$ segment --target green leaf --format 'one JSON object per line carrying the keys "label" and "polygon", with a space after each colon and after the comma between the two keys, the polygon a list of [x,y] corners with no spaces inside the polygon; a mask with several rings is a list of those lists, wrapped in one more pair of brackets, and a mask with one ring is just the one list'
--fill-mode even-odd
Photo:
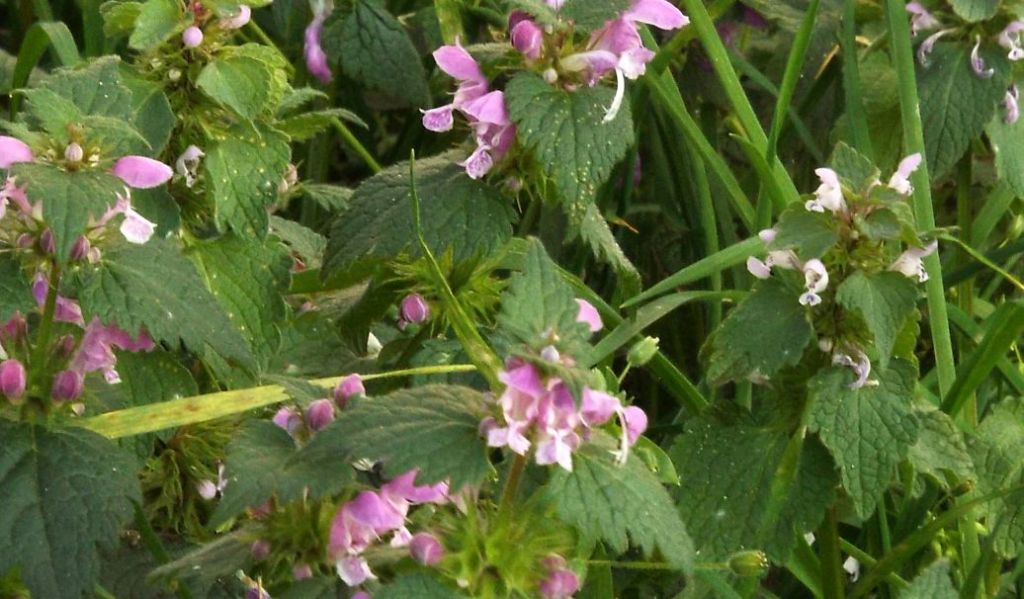
{"label": "green leaf", "polygon": [[820,371],[809,383],[810,411],[808,415],[809,430],[817,433],[839,466],[843,486],[852,501],[858,515],[866,519],[871,515],[882,492],[887,488],[895,473],[895,467],[905,456],[918,437],[920,423],[911,406],[917,370],[904,361],[894,361],[887,370],[875,371],[879,385],[850,389],[854,376],[850,369],[833,367]]}
{"label": "green leaf", "polygon": [[261,238],[268,233],[267,206],[277,200],[279,185],[288,167],[291,157],[287,137],[267,126],[257,125],[253,130],[240,125],[232,129],[219,143],[208,150],[203,162],[208,188],[214,203],[216,220],[219,228],[232,230],[244,235],[254,235]]}
{"label": "green leaf", "polygon": [[898,595],[898,599],[957,599],[960,595],[953,586],[950,577],[950,564],[948,560],[942,559],[934,563],[921,573],[911,582],[910,586],[906,588]]}
{"label": "green leaf", "polygon": [[0,257],[0,321],[6,322],[18,311],[25,315],[36,309],[37,305],[31,289],[30,280],[22,270],[18,261],[9,253],[2,253]]}
{"label": "green leaf", "polygon": [[[324,209],[330,212],[338,212],[348,208],[349,202],[353,195],[353,190],[342,186],[326,184],[303,183],[301,188],[304,196],[308,198]],[[421,185],[417,176],[417,186]],[[423,160],[416,163],[422,165]]]}
{"label": "green leaf", "polygon": [[253,358],[248,346],[202,281],[193,265],[168,241],[154,238],[144,245],[125,244],[106,248],[101,263],[83,272],[79,298],[87,321],[96,315],[105,323],[114,323],[134,336],[144,327],[154,339],[177,345],[180,341],[197,353],[209,348],[226,360],[232,360],[247,368],[253,368]]}
{"label": "green leaf", "polygon": [[806,260],[822,257],[839,239],[833,216],[807,210],[803,205],[798,203],[789,207],[781,214],[778,222],[775,226],[776,236],[769,246],[770,250],[793,249],[801,259]]}
{"label": "green leaf", "polygon": [[185,27],[180,4],[175,0],[146,0],[141,6],[134,25],[134,30],[129,38],[129,47],[136,50],[148,50],[157,46]]}
{"label": "green leaf", "polygon": [[[1024,483],[1024,399],[1008,399],[994,406],[978,427],[974,435],[968,437],[968,447],[976,472],[976,494],[983,495]],[[997,554],[1006,558],[1017,557],[1024,549],[1024,491],[1017,492],[982,506],[987,521],[1000,525],[994,529],[993,548]]]}
{"label": "green leaf", "polygon": [[340,24],[336,33],[332,28],[325,32],[326,50],[335,61],[339,61],[346,75],[391,98],[403,101],[405,105],[415,107],[426,106],[429,101],[425,69],[411,39],[398,20],[380,5],[364,0],[357,0],[353,10]]}
{"label": "green leaf", "polygon": [[423,485],[448,479],[452,490],[461,489],[465,484],[478,485],[491,473],[492,468],[488,460],[486,443],[479,433],[479,424],[486,414],[483,395],[469,388],[443,385],[428,385],[411,389],[399,390],[383,396],[366,397],[349,405],[341,417],[319,432],[293,461],[334,459],[352,461],[363,459],[384,462],[384,474],[389,477],[397,476],[415,468],[419,470],[415,483]]}
{"label": "green leaf", "polygon": [[582,87],[571,92],[551,86],[535,73],[520,73],[506,85],[505,97],[510,116],[517,126],[517,136],[523,146],[532,151],[539,166],[553,181],[562,198],[571,222],[578,223],[584,218],[588,206],[594,203],[598,189],[609,177],[614,167],[625,155],[634,140],[631,113],[628,106],[623,107],[612,122],[602,123],[607,108],[612,102],[614,91],[606,86]]}
{"label": "green leaf", "polygon": [[297,255],[304,261],[307,268],[315,268],[319,265],[326,246],[326,239],[318,233],[294,221],[271,215],[270,220],[271,231],[279,238]]}
{"label": "green leaf", "polygon": [[130,72],[127,68],[122,69],[122,84],[130,90],[132,94],[131,106],[133,115],[132,122],[135,128],[147,141],[155,154],[159,154],[167,144],[177,121],[168,99],[161,87]]}
{"label": "green leaf", "polygon": [[745,424],[724,426],[705,421],[691,423],[671,447],[670,455],[677,465],[682,482],[677,494],[679,510],[705,561],[726,560],[737,551],[755,548],[762,549],[775,561],[786,562],[798,536],[816,529],[833,498],[838,479],[829,455],[821,445],[812,441],[805,442],[799,457],[796,476],[779,512],[769,513],[773,481],[785,456],[789,437],[782,431]]}
{"label": "green leaf", "polygon": [[561,351],[582,360],[587,350],[586,342],[591,333],[586,324],[578,322],[579,306],[575,300],[575,293],[562,277],[553,261],[548,256],[541,242],[535,238],[529,240],[521,272],[513,276],[503,300],[498,320],[501,329],[515,340],[537,350],[553,344]]}
{"label": "green leaf", "polygon": [[727,381],[741,381],[752,375],[771,377],[783,367],[796,364],[814,334],[804,307],[798,303],[799,293],[790,288],[778,278],[773,277],[756,287],[728,316],[709,340],[708,377],[718,385]]}
{"label": "green leaf", "polygon": [[855,193],[864,194],[872,184],[879,180],[880,172],[872,161],[847,144],[841,142],[836,145],[828,164],[842,178],[848,181]]}
{"label": "green leaf", "polygon": [[642,460],[632,457],[623,465],[616,464],[611,455],[617,444],[608,435],[598,432],[573,455],[574,468],[571,473],[557,467],[545,489],[545,495],[552,503],[561,519],[576,528],[584,546],[603,540],[616,553],[625,553],[631,541],[650,557],[657,549],[664,560],[676,568],[689,572],[692,568],[694,559],[693,543],[669,495],[656,476],[647,469]]}
{"label": "green leaf", "polygon": [[23,186],[31,202],[43,201],[43,217],[53,233],[57,258],[63,261],[67,260],[71,249],[78,237],[86,231],[90,218],[98,218],[115,202],[118,193],[123,193],[125,183],[103,171],[91,170],[68,171],[46,163],[24,163],[14,165],[11,172],[17,179],[19,186]]}
{"label": "green leaf", "polygon": [[630,296],[640,291],[640,275],[636,268],[625,254],[608,225],[605,219],[596,205],[589,205],[586,214],[579,226],[580,237],[590,248],[594,256],[612,267],[620,278],[623,285],[623,296]]}
{"label": "green leaf", "polygon": [[971,141],[980,135],[995,113],[1006,93],[1010,71],[1003,49],[983,47],[981,53],[988,67],[996,70],[992,77],[984,78],[975,75],[970,65],[970,46],[966,44],[946,43],[939,42],[931,54],[928,68],[919,67],[917,76],[919,88],[921,117],[930,176],[937,178],[946,175],[967,149]]}
{"label": "green leaf", "polygon": [[396,578],[394,581],[375,590],[374,595],[375,599],[406,599],[410,598],[423,599],[465,599],[465,595],[443,584],[430,575],[423,573],[415,573]]}
{"label": "green leaf", "polygon": [[111,0],[100,5],[100,12],[104,20],[103,31],[104,35],[109,38],[115,38],[130,35],[134,29],[135,25],[142,8],[142,2]]}
{"label": "green leaf", "polygon": [[269,65],[251,56],[229,54],[216,58],[207,64],[200,73],[195,83],[207,96],[238,114],[245,119],[252,120],[258,115],[269,111],[275,108],[274,83],[275,73]]}
{"label": "green leaf", "polygon": [[248,507],[261,504],[275,495],[280,503],[287,503],[302,497],[307,487],[311,497],[320,497],[338,492],[354,478],[354,471],[345,460],[337,458],[314,461],[296,458],[297,450],[295,443],[286,431],[271,422],[263,420],[249,420],[229,443],[224,475],[228,482],[221,499],[210,519],[209,527],[216,528]]}
{"label": "green leaf", "polygon": [[950,0],[950,4],[956,14],[962,18],[970,22],[977,22],[986,20],[992,18],[996,13],[999,7],[1000,0]]}
{"label": "green leaf", "polygon": [[857,270],[843,281],[836,293],[836,301],[846,309],[857,311],[864,320],[877,348],[880,364],[883,369],[887,366],[896,338],[904,326],[906,320],[914,311],[918,295],[917,287],[913,281],[900,273],[892,272],[884,272],[869,274]]}
{"label": "green leaf", "polygon": [[115,55],[95,60],[79,67],[57,69],[45,80],[41,87],[50,90],[71,101],[85,114],[92,114],[132,120],[131,102],[133,93],[122,84],[120,73],[120,61]]}
{"label": "green leaf", "polygon": [[80,123],[85,133],[85,140],[89,146],[98,146],[104,156],[116,156],[149,154],[152,150],[148,141],[129,124],[122,119],[97,115],[89,115],[81,118]]}
{"label": "green leaf", "polygon": [[68,142],[67,126],[83,117],[81,111],[70,99],[65,98],[50,89],[42,88],[34,88],[19,92],[25,97],[26,115],[31,123],[45,131],[61,143]]}
{"label": "green leaf", "polygon": [[603,26],[605,22],[616,18],[630,7],[630,0],[567,0],[559,11],[559,15],[563,18],[574,22],[578,28],[586,32],[595,30]]}
{"label": "green leaf", "polygon": [[140,499],[134,461],[106,439],[94,433],[78,428],[51,429],[0,419],[0,486],[3,490],[3,508],[0,512],[0,573],[18,567],[22,579],[35,597],[79,597],[92,590],[99,573],[100,561],[97,551],[116,546],[121,525],[132,516],[129,499]]}
{"label": "green leaf", "polygon": [[[237,597],[241,594],[236,587],[240,586],[237,581],[231,581],[231,577],[224,575],[247,569],[253,561],[250,549],[252,530],[241,529],[218,537],[214,540],[204,544],[170,562],[164,564],[150,572],[147,580],[153,584],[160,583],[168,584],[172,582],[190,589],[194,592],[202,591],[202,597]],[[208,594],[211,589],[221,586],[228,586],[234,593],[226,592],[220,595]]]}
{"label": "green leaf", "polygon": [[277,349],[280,341],[279,325],[286,316],[286,307],[283,296],[287,291],[290,281],[291,257],[282,245],[274,241],[240,237],[235,235],[225,235],[216,240],[194,245],[192,255],[210,290],[227,313],[232,324],[246,338],[253,353],[264,366]]}
{"label": "green leaf", "polygon": [[[916,412],[921,423],[921,427],[917,441],[910,449],[908,456],[916,471],[930,476],[943,487],[948,488],[961,481],[975,479],[973,463],[967,449],[963,433],[959,430],[951,418],[940,410],[918,408]],[[947,472],[953,475],[952,480],[946,477]]]}
{"label": "green leaf", "polygon": [[[471,180],[454,161],[454,156],[449,153],[416,162],[416,188],[420,206],[422,232],[427,244],[435,255],[440,256],[450,247],[458,261],[491,251],[502,245],[511,235],[515,216],[507,199],[495,188],[482,181]],[[421,254],[415,239],[414,216],[410,197],[409,162],[401,162],[364,181],[357,189],[350,200],[350,208],[333,221],[326,253],[323,276],[358,265],[369,264],[391,259],[406,251],[414,258]]]}
{"label": "green leaf", "polygon": [[994,152],[996,169],[1000,179],[1006,181],[1014,191],[1018,197],[1024,197],[1024,120],[1019,119],[1013,124],[1008,124],[1001,114],[997,113],[997,117],[990,122],[986,130]]}

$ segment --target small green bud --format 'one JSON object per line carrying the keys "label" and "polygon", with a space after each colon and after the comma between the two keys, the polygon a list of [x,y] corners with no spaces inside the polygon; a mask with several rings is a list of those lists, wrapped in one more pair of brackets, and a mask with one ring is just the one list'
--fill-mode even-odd
{"label": "small green bud", "polygon": [[967,479],[956,486],[951,492],[955,497],[959,497],[966,494],[970,492],[974,489],[975,485],[974,481]]}
{"label": "small green bud", "polygon": [[767,571],[769,567],[769,562],[765,553],[758,550],[749,550],[735,553],[730,558],[728,564],[730,569],[739,576],[744,577],[759,577],[764,575]]}
{"label": "small green bud", "polygon": [[630,365],[635,367],[642,366],[651,360],[658,351],[659,339],[655,337],[648,337],[643,339],[632,346],[627,355],[627,360]]}

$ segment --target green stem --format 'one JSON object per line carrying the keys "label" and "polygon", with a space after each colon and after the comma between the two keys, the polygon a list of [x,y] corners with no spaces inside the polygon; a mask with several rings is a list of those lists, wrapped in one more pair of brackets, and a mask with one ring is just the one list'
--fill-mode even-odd
{"label": "green stem", "polygon": [[43,313],[39,328],[39,333],[36,339],[34,348],[31,354],[28,369],[34,379],[43,376],[47,353],[49,349],[59,287],[61,268],[55,261],[51,268],[48,284],[48,291],[45,299]]}
{"label": "green stem", "polygon": [[821,570],[823,595],[825,599],[840,599],[844,597],[845,574],[842,568],[842,564],[840,544],[840,538],[838,532],[838,517],[834,507],[828,510],[826,520],[819,529],[818,539],[821,551]]}
{"label": "green stem", "polygon": [[[720,249],[717,221],[709,183],[704,163],[692,143],[686,143],[691,165],[692,179],[698,201],[699,221],[701,226],[705,256],[715,255]],[[709,306],[709,324],[711,329],[715,329],[722,320],[722,306],[720,302],[711,302]],[[720,291],[722,287],[722,276],[720,272],[711,275],[710,280],[711,291]]]}
{"label": "green stem", "polygon": [[342,139],[365,163],[374,173],[380,172],[382,167],[364,145],[359,141],[348,127],[339,119],[335,117],[330,120],[332,124]]}
{"label": "green stem", "polygon": [[[859,561],[862,566],[870,569],[876,566],[877,560],[872,556],[844,539],[840,539],[840,545],[841,549]],[[886,576],[886,580],[898,588],[904,588],[910,585],[907,581],[895,574],[891,573]]]}
{"label": "green stem", "polygon": [[451,45],[461,38],[465,38],[462,23],[459,5],[462,3],[457,0],[434,0],[434,6],[442,38],[445,43]]}
{"label": "green stem", "polygon": [[808,7],[789,54],[768,137],[765,158],[770,165],[777,155],[777,143],[786,119],[790,104],[806,60],[807,50],[819,7],[820,0],[812,0]]}
{"label": "green stem", "polygon": [[869,133],[867,118],[864,107],[856,42],[856,10],[857,0],[844,0],[840,34],[840,41],[843,63],[842,71],[846,113],[851,140],[855,149],[872,160],[874,153]]}
{"label": "green stem", "polygon": [[[914,66],[915,62],[905,5],[902,0],[885,0],[891,48],[897,74],[901,113],[904,132],[904,142],[907,153],[925,153],[924,140]],[[935,252],[923,260],[929,277],[926,286],[929,322],[936,362],[940,395],[945,396],[957,378],[949,326],[939,254]],[[929,171],[927,161],[923,161],[913,176],[913,208],[920,229],[929,230],[936,228],[932,202]]]}
{"label": "green stem", "polygon": [[515,458],[510,468],[509,474],[501,496],[501,501],[499,509],[499,514],[508,514],[516,498],[522,475],[525,469],[526,461],[525,456],[516,454]]}

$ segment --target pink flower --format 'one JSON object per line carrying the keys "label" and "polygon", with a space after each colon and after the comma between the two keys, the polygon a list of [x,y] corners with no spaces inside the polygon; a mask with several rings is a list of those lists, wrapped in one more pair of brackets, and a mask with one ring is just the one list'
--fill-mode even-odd
{"label": "pink flower", "polygon": [[370,579],[377,579],[370,569],[365,559],[361,557],[346,557],[339,559],[336,563],[336,569],[339,576],[348,586],[357,586]]}
{"label": "pink flower", "polygon": [[399,325],[401,328],[410,323],[419,324],[430,318],[430,307],[421,295],[414,293],[406,296],[403,299],[400,306],[400,313],[401,313]]}
{"label": "pink flower", "polygon": [[34,160],[34,155],[29,146],[17,138],[0,135],[0,168],[9,169],[11,165],[18,163],[31,162]]}
{"label": "pink flower", "polygon": [[173,170],[167,165],[159,161],[142,156],[124,156],[116,161],[112,167],[111,172],[131,187],[146,189],[156,187],[168,181],[173,175]]}
{"label": "pink flower", "polygon": [[268,540],[260,539],[250,544],[250,553],[253,559],[258,562],[266,559],[269,555],[272,547]]}
{"label": "pink flower", "polygon": [[302,418],[294,408],[288,407],[281,407],[272,418],[272,422],[277,426],[287,432],[290,436],[294,437],[300,429],[303,423]]}
{"label": "pink flower", "polygon": [[306,411],[306,421],[307,425],[311,431],[318,431],[322,429],[332,422],[334,418],[334,406],[331,400],[327,399],[322,399],[311,402]]}
{"label": "pink flower", "polygon": [[911,248],[903,252],[889,268],[890,271],[899,272],[905,276],[913,278],[917,278],[919,282],[924,282],[928,280],[928,275],[923,263],[923,258],[935,252],[937,248],[937,241],[934,241],[923,248]]}
{"label": "pink flower", "polygon": [[8,359],[0,363],[0,390],[5,396],[11,400],[17,400],[21,398],[25,391],[27,382],[27,374],[24,365],[19,361],[15,359]]}
{"label": "pink flower", "polygon": [[197,47],[202,43],[204,36],[203,32],[198,26],[190,26],[183,31],[182,36],[182,43],[185,48],[190,49]]}
{"label": "pink flower", "polygon": [[513,11],[509,17],[509,34],[512,46],[528,59],[533,60],[539,58],[543,44],[543,29],[525,13],[518,11]]}
{"label": "pink flower", "polygon": [[[58,295],[56,299],[54,318],[57,322],[65,322],[81,326],[85,325],[81,309],[77,301]],[[32,289],[33,295],[36,300],[37,304],[41,309],[44,305],[49,291],[49,283],[44,273],[39,272],[33,282]]]}
{"label": "pink flower", "polygon": [[579,580],[575,573],[566,567],[564,558],[557,556],[552,556],[545,560],[545,565],[550,568],[549,574],[540,584],[539,589],[542,597],[546,599],[567,599],[573,596],[580,588]]}
{"label": "pink flower", "polygon": [[321,46],[321,36],[324,22],[333,10],[333,0],[313,0],[311,3],[313,7],[313,18],[304,31],[304,57],[308,71],[324,84],[330,83],[333,78],[328,62],[327,56]]}
{"label": "pink flower", "polygon": [[930,65],[929,56],[938,40],[942,37],[954,31],[953,29],[944,29],[932,34],[923,41],[919,47],[917,53],[918,61],[922,67],[928,68]]}
{"label": "pink flower", "polygon": [[938,28],[941,24],[923,5],[918,2],[911,2],[906,5],[906,11],[911,14],[911,27],[912,35],[916,36],[922,31]]}
{"label": "pink flower", "polygon": [[437,565],[443,558],[444,554],[444,548],[435,536],[425,532],[414,534],[409,544],[410,556],[422,565],[431,566]]}
{"label": "pink flower", "polygon": [[186,187],[191,188],[194,184],[198,173],[197,173],[200,160],[205,154],[200,148],[194,145],[189,145],[177,159],[175,163],[175,169],[177,173],[185,179]]}
{"label": "pink flower", "polygon": [[70,368],[82,374],[99,370],[103,372],[106,381],[110,384],[120,383],[120,378],[115,368],[117,360],[113,352],[113,348],[134,352],[143,351],[151,351],[155,346],[151,338],[143,330],[135,340],[128,333],[113,325],[103,325],[99,319],[94,317],[86,328],[78,349],[71,361]]}
{"label": "pink flower", "polygon": [[81,374],[72,370],[63,370],[57,374],[54,378],[51,391],[52,398],[57,402],[67,402],[76,400],[80,396],[84,389],[84,379]]}
{"label": "pink flower", "polygon": [[217,479],[216,483],[208,479],[198,482],[196,486],[197,491],[202,498],[208,501],[222,494],[228,483],[224,476],[224,464],[218,464]]}
{"label": "pink flower", "polygon": [[579,312],[576,321],[587,325],[592,333],[599,331],[603,328],[603,322],[596,308],[590,303],[583,299],[577,298],[576,301],[579,307]]}
{"label": "pink flower", "polygon": [[359,374],[352,374],[345,377],[338,383],[333,392],[333,397],[340,410],[343,409],[347,403],[351,398],[365,394],[365,388]]}
{"label": "pink flower", "polygon": [[622,418],[624,422],[624,426],[629,444],[631,445],[635,444],[640,436],[647,430],[648,420],[646,413],[640,408],[636,406],[627,406],[622,413]]}

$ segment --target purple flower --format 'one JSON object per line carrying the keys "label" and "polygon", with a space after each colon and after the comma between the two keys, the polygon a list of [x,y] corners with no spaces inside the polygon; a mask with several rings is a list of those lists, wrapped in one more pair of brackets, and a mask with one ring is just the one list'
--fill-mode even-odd
{"label": "purple flower", "polygon": [[279,427],[287,432],[291,436],[295,436],[303,424],[302,418],[294,408],[288,407],[281,407],[272,418],[272,422]]}
{"label": "purple flower", "polygon": [[0,390],[5,396],[11,400],[17,400],[21,398],[25,391],[27,382],[27,374],[24,365],[19,361],[15,359],[8,359],[0,363]]}
{"label": "purple flower", "polygon": [[218,23],[219,27],[225,30],[232,30],[241,28],[249,22],[251,18],[251,8],[244,4],[239,6],[238,12],[234,15],[219,20]]}
{"label": "purple flower", "polygon": [[518,11],[513,11],[509,17],[509,33],[511,42],[514,48],[524,55],[527,59],[534,60],[540,57],[543,41],[543,29],[525,13]]}
{"label": "purple flower", "polygon": [[57,374],[54,378],[51,391],[51,395],[54,401],[59,402],[67,402],[76,400],[82,393],[84,389],[84,379],[81,374],[72,370],[63,370]]}
{"label": "purple flower", "polygon": [[596,308],[590,303],[584,299],[576,298],[579,309],[578,315],[576,320],[581,323],[586,324],[592,333],[599,331],[603,328],[603,322]]}
{"label": "purple flower", "polygon": [[[1003,104],[1005,109],[1005,122],[1012,125],[1018,121],[1020,115],[1018,86],[1015,84],[1009,87],[1004,98]],[[1,217],[3,212],[0,212]]]}
{"label": "purple flower", "polygon": [[1024,20],[1015,20],[1005,27],[998,37],[998,43],[1009,51],[1008,56],[1009,60],[1014,61],[1018,61],[1024,58],[1024,25]]}
{"label": "purple flower", "polygon": [[344,557],[336,561],[336,569],[339,576],[348,586],[357,586],[369,579],[376,579],[365,559],[361,557]]}
{"label": "purple flower", "polygon": [[931,35],[922,42],[918,49],[917,54],[918,61],[922,67],[927,68],[930,66],[929,56],[938,40],[942,37],[954,31],[953,29],[943,29]]}
{"label": "purple flower", "polygon": [[112,167],[111,172],[131,187],[144,189],[156,187],[168,181],[173,175],[173,170],[167,165],[159,161],[143,156],[124,156],[116,161]]}
{"label": "purple flower", "polygon": [[311,431],[318,431],[322,429],[332,422],[334,418],[334,406],[331,400],[327,399],[322,399],[311,402],[306,411],[306,421],[307,425]]}
{"label": "purple flower", "polygon": [[34,155],[28,145],[16,138],[7,136],[0,135],[0,168],[7,169],[13,164],[19,163],[30,162],[34,161]]}
{"label": "purple flower", "polygon": [[203,32],[198,26],[190,26],[183,31],[182,36],[182,43],[185,48],[190,49],[197,47],[202,43],[204,36]]}
{"label": "purple flower", "polygon": [[970,54],[970,62],[972,70],[976,75],[982,78],[991,78],[995,73],[995,68],[987,68],[985,61],[980,55],[980,51],[981,41],[980,36],[977,36],[975,45],[974,45]]}
{"label": "purple flower", "polygon": [[333,10],[333,0],[312,0],[311,5],[313,9],[313,18],[304,31],[304,57],[308,71],[324,84],[330,83],[333,78],[328,62],[327,56],[321,46],[321,36],[324,22]]}
{"label": "purple flower", "polygon": [[942,25],[923,5],[918,2],[909,2],[906,7],[906,11],[911,14],[911,27],[912,35],[916,36],[922,31],[934,29]]}
{"label": "purple flower", "polygon": [[[55,307],[54,319],[58,322],[65,322],[81,326],[85,324],[79,304],[75,301],[58,294]],[[37,304],[41,309],[44,305],[49,291],[49,283],[44,273],[41,272],[36,275],[32,285],[32,291]]]}
{"label": "purple flower", "polygon": [[624,422],[624,429],[628,440],[629,446],[635,444],[640,436],[647,430],[648,420],[646,413],[640,408],[636,406],[628,406],[622,412],[622,418]]}
{"label": "purple flower", "polygon": [[409,548],[410,554],[414,560],[421,564],[428,566],[432,566],[436,565],[443,559],[444,553],[444,549],[438,539],[429,533],[421,532],[414,535],[409,544]]}
{"label": "purple flower", "polygon": [[152,350],[155,346],[151,338],[143,330],[135,340],[126,332],[113,325],[104,325],[95,316],[86,328],[78,349],[71,361],[70,368],[82,374],[100,370],[109,384],[120,383],[120,378],[115,368],[117,360],[113,352],[113,348],[134,352]]}
{"label": "purple flower", "polygon": [[492,91],[462,105],[461,110],[467,117],[476,134],[477,148],[469,158],[460,164],[466,167],[467,174],[474,179],[479,179],[489,172],[495,160],[501,159],[515,140],[515,127],[510,120],[502,91]]}
{"label": "purple flower", "polygon": [[891,177],[887,186],[902,195],[908,196],[913,193],[913,188],[909,180],[909,176],[918,168],[922,161],[922,157],[920,153],[914,153],[902,159],[896,171]]}
{"label": "purple flower", "polygon": [[828,273],[820,259],[812,259],[804,264],[803,270],[805,277],[805,285],[806,291],[799,297],[799,304],[807,306],[815,306],[821,303],[822,300],[819,294],[827,288],[829,280]]}
{"label": "purple flower", "polygon": [[333,397],[340,410],[343,409],[347,403],[351,398],[365,394],[365,388],[359,374],[352,374],[343,378],[336,386],[333,392]]}
{"label": "purple flower", "polygon": [[865,386],[873,386],[879,383],[876,381],[869,381],[871,369],[871,364],[870,360],[863,351],[858,348],[852,348],[852,352],[856,358],[852,357],[846,353],[836,352],[833,356],[832,363],[838,365],[850,367],[858,377],[855,381],[849,385],[849,389],[859,389]]}
{"label": "purple flower", "polygon": [[400,306],[400,326],[410,323],[421,323],[427,320],[430,316],[430,307],[420,294],[414,293],[404,297]]}

